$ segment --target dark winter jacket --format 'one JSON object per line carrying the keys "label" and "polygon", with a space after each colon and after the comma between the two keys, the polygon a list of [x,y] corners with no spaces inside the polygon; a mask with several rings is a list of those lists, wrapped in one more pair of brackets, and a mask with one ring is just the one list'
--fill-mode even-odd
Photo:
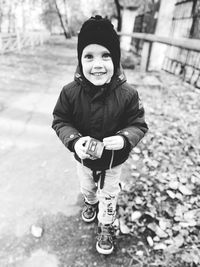
{"label": "dark winter jacket", "polygon": [[75,153],[75,158],[80,162],[82,161],[75,152],[74,149],[74,143],[81,136],[89,136],[97,139],[101,141],[106,137],[112,136],[118,134],[124,137],[125,145],[121,150],[115,150],[113,161],[112,158],[112,151],[104,149],[103,156],[99,159],[94,160],[88,159],[83,160],[83,164],[93,170],[105,170],[109,168],[111,161],[113,167],[123,163],[128,157],[130,152],[144,136],[148,129],[144,119],[144,109],[139,98],[138,93],[134,88],[127,83],[123,74],[119,72],[112,79],[109,85],[100,87],[98,89],[83,78],[79,72],[76,73],[74,81],[63,87],[53,112],[54,119],[52,126],[63,143],[69,150]]}

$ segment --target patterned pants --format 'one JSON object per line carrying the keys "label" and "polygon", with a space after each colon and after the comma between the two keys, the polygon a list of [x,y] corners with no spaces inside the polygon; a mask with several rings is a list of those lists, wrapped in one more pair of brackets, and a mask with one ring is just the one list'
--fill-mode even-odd
{"label": "patterned pants", "polygon": [[109,224],[113,223],[115,219],[117,199],[120,189],[119,185],[121,173],[122,168],[123,164],[108,170],[106,170],[104,185],[102,189],[99,187],[100,181],[95,184],[92,173],[92,170],[84,166],[78,162],[77,165],[77,173],[79,178],[81,191],[86,201],[90,204],[96,204],[99,200],[99,206],[98,221],[103,224]]}

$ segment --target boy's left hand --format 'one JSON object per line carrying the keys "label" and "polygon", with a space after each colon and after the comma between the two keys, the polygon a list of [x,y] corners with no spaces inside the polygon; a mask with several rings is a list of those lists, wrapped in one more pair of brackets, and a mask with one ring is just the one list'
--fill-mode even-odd
{"label": "boy's left hand", "polygon": [[103,141],[105,148],[105,149],[110,150],[119,150],[123,148],[124,146],[124,139],[123,137],[119,135],[114,135],[116,136],[112,136],[104,138]]}

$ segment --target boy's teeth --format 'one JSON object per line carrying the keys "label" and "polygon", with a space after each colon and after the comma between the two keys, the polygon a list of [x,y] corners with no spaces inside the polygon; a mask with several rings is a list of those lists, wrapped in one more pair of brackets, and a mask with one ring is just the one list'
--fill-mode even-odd
{"label": "boy's teeth", "polygon": [[103,74],[104,73],[93,73],[93,75],[99,76]]}

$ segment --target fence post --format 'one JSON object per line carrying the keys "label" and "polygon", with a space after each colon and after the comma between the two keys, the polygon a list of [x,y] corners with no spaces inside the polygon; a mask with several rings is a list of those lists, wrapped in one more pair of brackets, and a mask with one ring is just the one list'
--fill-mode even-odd
{"label": "fence post", "polygon": [[3,45],[2,36],[0,34],[0,54],[4,53],[3,52]]}
{"label": "fence post", "polygon": [[141,56],[141,63],[140,70],[143,72],[147,71],[149,62],[150,55],[151,43],[152,42],[146,41],[144,40],[142,51]]}

